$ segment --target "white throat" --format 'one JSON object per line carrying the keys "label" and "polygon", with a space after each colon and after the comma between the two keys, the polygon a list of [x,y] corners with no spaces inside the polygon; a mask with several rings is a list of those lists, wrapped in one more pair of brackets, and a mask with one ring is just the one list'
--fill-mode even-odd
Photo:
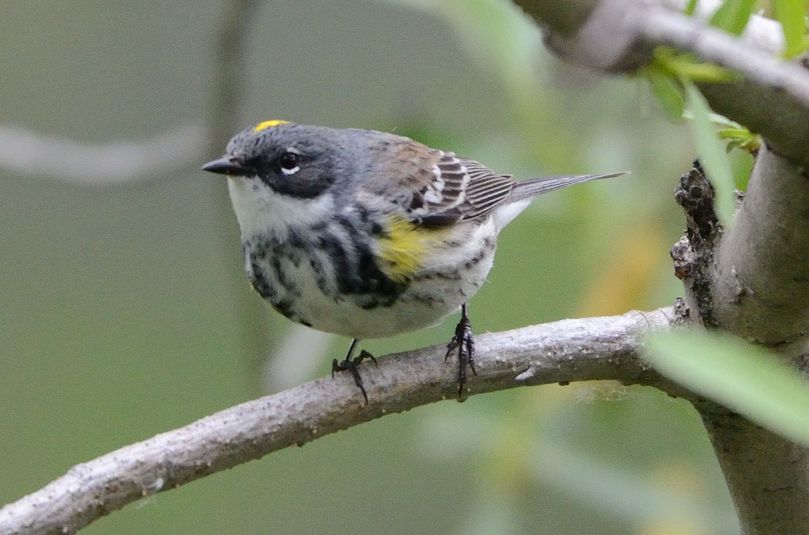
{"label": "white throat", "polygon": [[291,228],[305,227],[320,222],[330,221],[329,215],[335,210],[332,195],[323,195],[310,199],[300,199],[276,193],[256,178],[229,177],[228,186],[232,204],[240,226],[243,241],[258,235],[270,235],[281,239],[285,238]]}

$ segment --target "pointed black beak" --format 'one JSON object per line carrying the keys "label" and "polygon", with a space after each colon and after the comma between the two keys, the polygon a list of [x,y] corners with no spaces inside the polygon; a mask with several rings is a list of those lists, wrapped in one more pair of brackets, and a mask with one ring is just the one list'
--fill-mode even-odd
{"label": "pointed black beak", "polygon": [[224,157],[209,162],[203,165],[201,169],[209,172],[231,176],[246,176],[251,172],[238,162],[233,161],[228,158]]}

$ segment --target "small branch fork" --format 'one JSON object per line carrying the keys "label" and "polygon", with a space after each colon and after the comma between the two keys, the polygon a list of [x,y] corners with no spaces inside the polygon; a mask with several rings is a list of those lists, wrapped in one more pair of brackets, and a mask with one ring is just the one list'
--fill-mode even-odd
{"label": "small branch fork", "polygon": [[[45,487],[0,509],[0,533],[7,535],[73,533],[97,519],[143,497],[175,487],[293,445],[301,445],[325,435],[389,414],[445,399],[454,399],[457,394],[457,362],[444,362],[445,344],[382,358],[378,367],[368,367],[362,372],[370,403],[364,404],[350,375],[319,379],[279,393],[232,407],[183,427],[121,449],[75,467]],[[641,338],[650,331],[668,329],[675,319],[671,307],[648,312],[630,312],[620,316],[567,320],[476,337],[476,375],[467,382],[469,395],[522,386],[586,380],[611,379],[627,384],[644,384],[666,389],[668,385],[640,359]]]}

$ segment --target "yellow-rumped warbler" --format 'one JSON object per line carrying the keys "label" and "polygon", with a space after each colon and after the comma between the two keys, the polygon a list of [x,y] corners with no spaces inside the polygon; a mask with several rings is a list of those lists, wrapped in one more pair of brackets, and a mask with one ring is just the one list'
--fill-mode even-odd
{"label": "yellow-rumped warbler", "polygon": [[458,353],[458,399],[463,400],[467,365],[476,374],[473,362],[474,348],[466,304],[484,282],[492,266],[497,234],[539,194],[594,179],[613,177],[624,173],[548,177],[517,182],[509,175],[501,175],[474,161],[389,133],[356,129],[337,129],[271,120],[243,130],[230,140],[224,157],[204,164],[203,170],[227,175],[231,200],[240,226],[246,272],[254,289],[288,319],[324,331],[354,338],[344,361],[333,360],[333,371],[349,370],[367,402],[367,394],[356,366],[370,353],[351,358],[359,339],[384,337],[433,325],[460,308],[462,314],[446,354]]}

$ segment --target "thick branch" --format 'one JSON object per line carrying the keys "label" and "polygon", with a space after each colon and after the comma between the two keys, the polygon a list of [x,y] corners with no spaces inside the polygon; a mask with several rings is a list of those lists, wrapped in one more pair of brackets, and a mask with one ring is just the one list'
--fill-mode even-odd
{"label": "thick branch", "polygon": [[[366,406],[348,374],[317,380],[283,392],[235,406],[176,430],[164,433],[75,467],[45,487],[0,510],[0,533],[8,535],[73,533],[97,519],[144,496],[167,490],[295,444],[301,445],[322,436],[389,414],[445,399],[455,399],[457,364],[444,361],[443,345],[382,358],[378,367],[364,366],[362,371],[370,402]],[[470,395],[521,386],[585,380],[612,379],[627,384],[662,385],[666,384],[640,359],[641,337],[652,330],[668,329],[674,319],[671,308],[647,312],[630,312],[621,316],[570,320],[477,336],[477,376],[469,380]]]}
{"label": "thick branch", "polygon": [[691,400],[702,419],[712,443],[735,504],[739,519],[742,535],[804,535],[809,525],[809,487],[808,453],[806,449],[747,420],[731,410],[707,400],[697,401]]}
{"label": "thick branch", "polygon": [[[796,174],[794,167],[770,152],[765,145],[760,152],[746,197],[731,229],[723,235],[717,226],[712,204],[714,193],[698,166],[682,179],[675,196],[686,211],[687,233],[672,249],[676,273],[685,283],[693,319],[710,328],[721,328],[750,339],[776,347],[786,358],[799,358],[806,345],[802,334],[806,324],[806,311],[809,296],[809,217],[803,207],[809,206],[806,178]],[[706,400],[692,400],[703,419],[736,503],[744,534],[804,534],[809,519],[809,451],[746,420],[728,409]]]}
{"label": "thick branch", "polygon": [[[544,18],[552,35],[550,41],[564,56],[603,70],[631,70],[648,61],[651,48],[666,44],[737,71],[744,76],[739,82],[700,85],[712,108],[761,133],[766,142],[757,159],[750,186],[734,225],[722,235],[689,227],[689,234],[673,248],[678,275],[685,279],[691,318],[709,327],[722,329],[775,348],[801,368],[806,368],[805,330],[809,314],[809,184],[806,171],[809,157],[809,73],[796,64],[790,64],[775,58],[771,40],[762,39],[761,25],[745,39],[738,39],[706,26],[696,18],[688,18],[653,4],[615,0],[566,2],[562,0],[518,0],[531,15]],[[776,533],[785,535],[805,533],[809,518],[809,452],[710,401],[694,400],[708,431],[738,512],[743,534],[752,535]],[[546,15],[549,10],[582,10],[588,13],[562,19]],[[703,218],[694,211],[705,203],[683,203],[691,223]],[[569,26],[553,27],[563,19]]]}
{"label": "thick branch", "polygon": [[[759,153],[744,201],[732,228],[726,231],[714,255],[715,264],[708,280],[712,290],[712,314],[717,326],[751,340],[768,345],[804,370],[807,348],[805,332],[809,316],[809,179],[804,171],[764,146]],[[805,533],[809,520],[809,451],[771,433],[727,410],[710,403],[696,404],[708,430],[735,501],[745,535],[777,533],[787,535]]]}
{"label": "thick branch", "polygon": [[745,338],[772,346],[799,341],[798,355],[806,344],[803,340],[809,321],[809,170],[798,168],[763,146],[758,156],[743,203],[736,216],[733,227],[726,233],[719,247],[713,280],[714,315],[724,328]]}

